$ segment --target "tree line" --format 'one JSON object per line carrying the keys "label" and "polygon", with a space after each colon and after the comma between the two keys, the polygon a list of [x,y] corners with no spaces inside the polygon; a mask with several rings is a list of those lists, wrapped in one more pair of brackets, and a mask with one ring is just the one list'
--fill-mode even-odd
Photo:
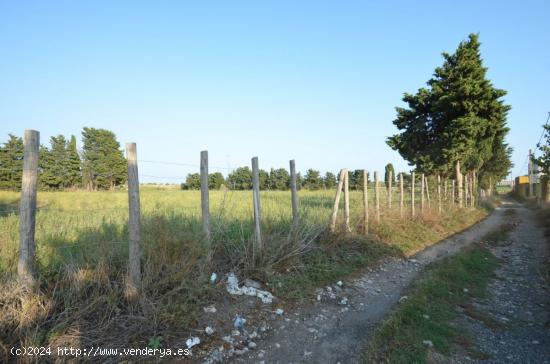
{"label": "tree line", "polygon": [[[235,190],[250,190],[252,187],[252,170],[247,166],[240,167],[228,174],[226,179],[220,172],[210,173],[208,179],[209,185],[209,189],[219,189],[223,186],[228,189]],[[296,176],[297,188],[310,190],[335,189],[340,175],[330,172],[326,172],[323,176],[319,170],[312,169],[308,169],[303,177],[299,171]],[[288,190],[290,187],[290,174],[285,168],[273,169],[269,171],[259,169],[259,184],[261,190]],[[353,190],[358,190],[362,189],[363,183],[363,170],[354,170],[349,172],[349,188]],[[191,173],[187,175],[185,182],[181,184],[181,188],[185,190],[200,190],[200,173]],[[391,179],[395,181],[395,172],[391,163],[385,167],[384,181],[388,186],[391,171]]]}
{"label": "tree line", "polygon": [[[113,189],[125,183],[127,178],[127,163],[122,151],[114,133],[108,130],[84,127],[81,134],[83,145],[81,151],[77,150],[76,138],[73,134],[68,140],[63,134],[51,137],[48,145],[41,145],[39,152],[39,188],[43,190],[58,190],[84,188],[90,190]],[[10,134],[8,139],[0,148],[0,189],[19,190],[21,186],[23,163],[23,141],[21,137]]]}

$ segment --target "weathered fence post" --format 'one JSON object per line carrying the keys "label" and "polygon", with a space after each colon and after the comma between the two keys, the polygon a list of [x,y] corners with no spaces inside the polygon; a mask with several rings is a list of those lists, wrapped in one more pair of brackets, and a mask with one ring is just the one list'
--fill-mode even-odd
{"label": "weathered fence post", "polygon": [[200,160],[200,173],[201,195],[202,224],[203,228],[203,232],[206,238],[208,246],[207,246],[209,257],[211,253],[210,248],[210,240],[211,236],[210,227],[209,197],[209,183],[208,178],[209,174],[208,167],[208,151],[201,151]]}
{"label": "weathered fence post", "polygon": [[424,175],[422,172],[421,177],[421,211],[423,214],[424,210],[424,198],[425,182]]}
{"label": "weathered fence post", "polygon": [[464,180],[464,207],[469,207],[470,203],[469,205],[470,199],[469,201],[470,195],[470,172],[466,173]]}
{"label": "weathered fence post", "polygon": [[429,184],[428,177],[424,177],[425,181],[426,196],[427,200],[428,208],[431,209],[431,203],[429,191]]}
{"label": "weathered fence post", "polygon": [[444,180],[444,202],[446,206],[448,202],[448,181],[446,177]]}
{"label": "weathered fence post", "polygon": [[369,213],[368,208],[368,172],[365,170],[363,170],[363,193],[364,215],[364,235],[368,234]]}
{"label": "weathered fence post", "polygon": [[378,172],[376,171],[374,172],[375,192],[375,200],[376,206],[375,204],[376,214],[376,222],[379,223],[380,221],[380,212],[379,187],[379,183]]}
{"label": "weathered fence post", "polygon": [[259,170],[258,157],[252,157],[252,171],[253,193],[253,205],[254,215],[255,233],[256,253],[261,254],[263,250],[262,240],[261,233],[261,218],[260,197],[259,174]]}
{"label": "weathered fence post", "polygon": [[462,179],[462,174],[460,168],[460,161],[457,161],[456,164],[456,178],[458,186],[457,185],[458,193],[458,201],[459,207],[462,207],[463,203],[462,186],[463,186]]}
{"label": "weathered fence post", "polygon": [[438,203],[438,213],[441,214],[442,207],[441,204],[441,179],[439,173],[437,176],[437,185]]}
{"label": "weathered fence post", "polygon": [[403,183],[404,185],[403,176],[403,172],[401,172],[400,175],[400,217],[403,218],[403,214],[404,196],[404,188]]}
{"label": "weathered fence post", "polygon": [[349,195],[349,173],[346,169],[344,184],[344,198],[345,206],[344,210],[345,224],[346,230],[347,232],[351,232],[350,221],[350,216]]}
{"label": "weathered fence post", "polygon": [[455,202],[456,197],[455,190],[455,180],[452,180],[451,187],[451,197],[452,195],[451,202],[452,206],[454,206],[456,201]]}
{"label": "weathered fence post", "polygon": [[25,130],[24,137],[24,153],[20,208],[20,239],[18,269],[18,277],[20,281],[27,289],[34,290],[36,287],[34,263],[35,255],[35,232],[36,210],[36,203],[38,172],[39,150],[39,132],[34,130]]}
{"label": "weathered fence post", "polygon": [[388,191],[388,209],[391,210],[392,204],[392,186],[393,174],[391,170],[389,171],[388,172],[388,187],[387,185]]}
{"label": "weathered fence post", "polygon": [[295,165],[295,160],[290,160],[290,183],[291,195],[292,217],[292,223],[294,228],[298,227],[298,206],[297,185],[297,181]]}
{"label": "weathered fence post", "polygon": [[414,170],[411,174],[411,216],[414,217],[415,215],[415,174]]}
{"label": "weathered fence post", "polygon": [[[533,169],[532,151],[530,148],[528,158],[529,159],[528,164],[528,173],[529,189],[528,191],[529,193],[528,197],[532,197],[534,193],[533,185],[534,183],[534,177],[533,173],[534,167]],[[492,184],[491,187],[492,189]]]}
{"label": "weathered fence post", "polygon": [[347,171],[346,169],[342,169],[339,175],[339,179],[336,193],[331,219],[331,223],[330,228],[331,232],[334,232],[336,227],[336,223],[338,211],[341,192],[343,188],[344,181],[346,177]]}
{"label": "weathered fence post", "polygon": [[126,148],[128,168],[128,186],[129,208],[129,272],[127,290],[127,296],[133,300],[139,295],[141,288],[141,258],[140,235],[140,207],[139,184],[136,143],[127,143]]}

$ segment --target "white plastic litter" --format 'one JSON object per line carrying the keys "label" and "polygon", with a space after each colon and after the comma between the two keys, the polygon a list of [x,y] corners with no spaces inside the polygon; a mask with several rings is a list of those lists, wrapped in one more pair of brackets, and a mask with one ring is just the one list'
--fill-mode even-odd
{"label": "white plastic litter", "polygon": [[336,286],[342,287],[343,286],[343,282],[342,281],[338,281],[336,284],[338,285]]}
{"label": "white plastic litter", "polygon": [[276,314],[278,315],[282,315],[284,314],[284,310],[279,308],[277,309],[276,310]]}
{"label": "white plastic litter", "polygon": [[200,339],[197,337],[192,337],[186,341],[187,348],[190,349],[195,346],[199,344],[200,344]]}
{"label": "white plastic litter", "polygon": [[213,334],[214,333],[214,329],[212,327],[208,326],[205,329],[205,334],[209,336]]}
{"label": "white plastic litter", "polygon": [[210,281],[213,285],[217,280],[217,273],[214,272],[211,274]]}
{"label": "white plastic litter", "polygon": [[227,279],[226,288],[229,294],[236,295],[242,295],[255,296],[261,299],[263,303],[272,303],[274,296],[269,292],[265,291],[252,287],[245,286],[239,287],[239,281],[237,277],[236,277],[234,273],[229,273]]}

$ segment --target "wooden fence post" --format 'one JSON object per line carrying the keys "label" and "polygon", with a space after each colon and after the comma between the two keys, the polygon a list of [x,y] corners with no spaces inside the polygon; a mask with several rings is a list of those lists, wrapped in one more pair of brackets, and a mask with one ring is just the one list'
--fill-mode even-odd
{"label": "wooden fence post", "polygon": [[345,224],[346,230],[347,232],[351,232],[350,221],[350,216],[349,195],[349,172],[346,170],[345,178],[344,183],[344,198],[345,206],[344,210]]}
{"label": "wooden fence post", "polygon": [[208,179],[209,175],[208,166],[208,151],[201,151],[200,158],[200,172],[201,194],[201,202],[202,220],[203,232],[206,238],[208,244],[207,248],[209,257],[211,253],[210,240],[211,236],[210,227],[209,196],[209,183]]}
{"label": "wooden fence post", "polygon": [[462,174],[460,168],[460,161],[458,161],[457,160],[455,170],[456,168],[456,175],[458,194],[458,201],[459,207],[462,207],[463,203],[462,186],[463,186],[462,179]]}
{"label": "wooden fence post", "polygon": [[336,227],[336,223],[338,211],[341,192],[343,188],[344,181],[347,173],[347,169],[342,169],[339,175],[339,179],[336,193],[331,219],[330,232],[334,232]]}
{"label": "wooden fence post", "polygon": [[423,214],[424,210],[424,198],[425,182],[424,175],[422,172],[421,177],[421,211]]}
{"label": "wooden fence post", "polygon": [[411,174],[411,216],[414,217],[415,215],[415,174],[414,170]]}
{"label": "wooden fence post", "polygon": [[367,235],[368,233],[369,214],[368,207],[368,172],[365,170],[363,170],[363,193],[364,215],[364,234]]}
{"label": "wooden fence post", "polygon": [[389,171],[388,172],[388,187],[387,185],[388,191],[388,209],[391,210],[392,204],[392,186],[393,174],[391,170]]}
{"label": "wooden fence post", "polygon": [[374,172],[375,192],[375,200],[376,206],[375,204],[376,214],[376,222],[379,223],[380,221],[380,212],[379,187],[379,183],[378,172],[376,171]]}
{"label": "wooden fence post", "polygon": [[[263,246],[261,234],[261,218],[260,197],[259,174],[259,170],[258,157],[252,157],[252,171],[253,193],[253,205],[254,215],[255,233],[256,253],[261,254],[263,250]],[[255,258],[258,254],[254,254]]]}
{"label": "wooden fence post", "polygon": [[428,208],[431,209],[431,201],[429,191],[429,184],[428,177],[424,177],[425,181],[426,196],[427,200]]}
{"label": "wooden fence post", "polygon": [[437,176],[437,185],[438,203],[438,213],[441,214],[442,207],[441,204],[441,179],[439,173]]}
{"label": "wooden fence post", "polygon": [[444,202],[446,206],[448,202],[448,181],[446,177],[444,180]]}
{"label": "wooden fence post", "polygon": [[298,225],[298,205],[297,186],[297,182],[295,164],[295,160],[290,160],[290,183],[291,195],[292,217],[292,223],[295,229]]}
{"label": "wooden fence post", "polygon": [[451,182],[451,197],[452,195],[451,202],[452,206],[456,205],[455,204],[456,199],[455,188],[455,181],[454,178]]}
{"label": "wooden fence post", "polygon": [[139,185],[137,157],[136,143],[127,143],[126,148],[128,168],[128,186],[129,208],[129,272],[127,290],[127,296],[131,299],[135,299],[139,294],[141,290],[141,258],[140,235],[140,208]]}
{"label": "wooden fence post", "polygon": [[403,172],[401,172],[400,175],[400,217],[403,218],[403,214],[404,196],[404,189],[403,182],[404,184],[403,177]]}
{"label": "wooden fence post", "polygon": [[469,173],[467,173],[466,175],[465,173],[464,190],[464,205],[465,207],[469,207]]}
{"label": "wooden fence post", "polygon": [[39,149],[39,132],[34,130],[25,130],[24,135],[24,148],[23,167],[20,208],[20,224],[19,228],[20,236],[18,270],[18,277],[22,285],[30,290],[34,290],[36,286],[34,263],[35,257],[35,232],[36,210],[36,202],[38,175]]}

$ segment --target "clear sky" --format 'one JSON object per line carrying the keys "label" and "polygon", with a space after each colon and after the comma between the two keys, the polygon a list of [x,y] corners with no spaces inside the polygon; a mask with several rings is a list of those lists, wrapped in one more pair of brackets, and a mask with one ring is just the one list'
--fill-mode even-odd
{"label": "clear sky", "polygon": [[[479,32],[485,64],[495,86],[509,91],[505,101],[511,105],[508,141],[513,148],[514,175],[525,171],[526,152],[537,143],[550,106],[550,1],[152,1],[0,1],[0,141],[6,140],[8,133],[22,135],[24,129],[39,129],[43,144],[55,134],[79,135],[83,126],[113,129],[121,143],[137,142],[139,159],[198,164],[200,150],[209,149],[211,165],[226,168],[250,164],[250,158],[258,155],[261,168],[288,167],[288,160],[295,157],[298,169],[312,168],[335,171],[341,168],[365,168],[382,171],[385,164],[392,161],[398,171],[411,168],[385,144],[386,137],[396,132],[392,122],[404,92],[414,92],[430,78],[435,67],[442,63],[441,51],[452,52],[470,32]],[[142,181],[170,181],[199,170],[194,167],[140,163],[140,174],[169,178],[142,177]]]}

